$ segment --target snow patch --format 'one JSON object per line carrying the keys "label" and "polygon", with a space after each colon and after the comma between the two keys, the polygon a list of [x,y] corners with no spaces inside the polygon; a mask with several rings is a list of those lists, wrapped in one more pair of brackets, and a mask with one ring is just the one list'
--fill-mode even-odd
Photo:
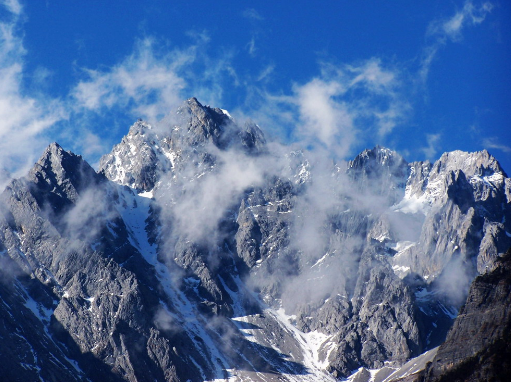
{"label": "snow patch", "polygon": [[132,190],[119,187],[120,200],[116,207],[124,222],[129,233],[129,238],[130,244],[136,247],[149,264],[154,264],[156,261],[156,244],[149,244],[149,239],[146,230],[146,221],[149,216],[152,195],[152,191],[147,192],[136,195]]}
{"label": "snow patch", "polygon": [[398,257],[404,253],[407,250],[412,247],[416,244],[415,242],[407,241],[400,241],[388,247],[390,248],[397,252],[395,256],[394,254],[394,258]]}
{"label": "snow patch", "polygon": [[139,193],[138,196],[145,198],[152,199],[154,197],[153,192],[155,190],[150,190],[152,191],[147,191]]}
{"label": "snow patch", "polygon": [[329,255],[328,251],[327,253],[318,260],[316,262],[312,267],[313,268],[317,266],[323,262]]}
{"label": "snow patch", "polygon": [[228,116],[230,119],[233,119],[229,112],[228,111],[224,109],[220,109],[224,115]]}
{"label": "snow patch", "polygon": [[50,318],[53,313],[53,309],[49,309],[45,307],[41,304],[37,302],[28,295],[26,295],[26,301],[24,305],[31,310],[34,314],[39,320],[44,322],[44,321],[48,322]]}
{"label": "snow patch", "polygon": [[393,270],[396,274],[401,273],[406,273],[410,271],[410,267],[406,266],[403,266],[395,265],[392,268]]}

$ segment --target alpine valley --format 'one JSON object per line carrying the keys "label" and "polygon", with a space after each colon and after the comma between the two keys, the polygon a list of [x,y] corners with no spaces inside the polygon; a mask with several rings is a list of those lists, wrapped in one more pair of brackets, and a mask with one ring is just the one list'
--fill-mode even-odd
{"label": "alpine valley", "polygon": [[509,255],[504,255],[511,246],[511,180],[489,152],[446,152],[435,162],[407,162],[397,152],[378,146],[345,162],[320,151],[273,143],[252,121],[240,126],[225,110],[203,106],[193,97],[155,126],[138,120],[119,144],[101,159],[98,172],[80,157],[53,142],[25,178],[11,180],[0,197],[0,381],[360,381],[506,380],[510,372],[511,304]]}

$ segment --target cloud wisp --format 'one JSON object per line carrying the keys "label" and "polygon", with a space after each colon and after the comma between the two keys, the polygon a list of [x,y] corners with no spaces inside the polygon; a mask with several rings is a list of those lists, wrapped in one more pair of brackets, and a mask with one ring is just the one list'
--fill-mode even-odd
{"label": "cloud wisp", "polygon": [[430,42],[423,50],[420,64],[419,75],[424,84],[427,80],[431,66],[437,55],[439,50],[443,46],[449,41],[456,42],[461,40],[463,30],[469,27],[481,24],[492,10],[495,6],[490,2],[486,2],[476,5],[473,1],[467,0],[464,4],[463,8],[459,10],[451,17],[442,19],[434,20],[429,26],[426,35]]}
{"label": "cloud wisp", "polygon": [[236,150],[222,151],[211,145],[208,151],[216,157],[214,170],[206,169],[201,173],[197,173],[198,170],[193,163],[181,170],[178,175],[179,179],[166,179],[162,184],[172,184],[156,194],[157,202],[166,206],[165,211],[171,215],[166,216],[164,220],[171,221],[174,234],[197,242],[216,242],[218,238],[218,224],[226,212],[245,190],[262,182],[265,167],[260,163],[263,159],[248,156]]}
{"label": "cloud wisp", "polygon": [[[16,177],[24,174],[33,163],[37,156],[44,147],[44,143],[38,137],[48,133],[51,127],[58,121],[67,117],[59,100],[27,94],[23,87],[24,58],[26,54],[21,35],[23,8],[17,0],[8,0],[2,4],[9,12],[7,20],[0,22],[0,118],[2,122],[0,128],[0,169],[5,169]],[[5,184],[7,180],[4,176],[0,181],[0,185]]]}
{"label": "cloud wisp", "polygon": [[380,59],[373,58],[356,65],[334,65],[330,63],[323,63],[320,75],[303,84],[294,84],[291,95],[273,94],[262,91],[258,93],[262,99],[259,110],[255,112],[253,118],[274,125],[285,126],[294,133],[294,140],[301,141],[303,147],[321,147],[329,151],[331,156],[341,159],[345,159],[352,155],[354,146],[359,143],[364,134],[371,134],[383,139],[408,117],[411,108],[403,93],[403,84],[400,71],[389,65],[384,65]]}
{"label": "cloud wisp", "polygon": [[500,143],[497,142],[497,138],[493,137],[489,137],[491,138],[487,138],[483,139],[483,145],[491,149],[494,149],[502,151],[506,153],[511,153],[511,146]]}
{"label": "cloud wisp", "polygon": [[147,38],[136,42],[134,52],[117,65],[106,71],[86,69],[85,73],[88,78],[79,82],[73,90],[72,95],[76,100],[76,107],[98,113],[110,110],[115,107],[120,107],[128,111],[133,115],[137,115],[152,122],[159,120],[168,112],[169,108],[178,105],[181,99],[180,92],[185,86],[185,82],[178,72],[186,65],[195,59],[195,45],[183,51],[176,50],[169,53],[158,53],[155,39]]}
{"label": "cloud wisp", "polygon": [[440,141],[441,135],[442,134],[427,134],[427,146],[421,149],[427,159],[433,160],[435,157],[438,151],[438,146]]}

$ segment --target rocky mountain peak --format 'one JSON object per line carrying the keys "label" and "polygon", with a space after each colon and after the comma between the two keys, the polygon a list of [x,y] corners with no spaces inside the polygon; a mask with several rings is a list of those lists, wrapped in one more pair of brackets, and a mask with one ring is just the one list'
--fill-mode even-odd
{"label": "rocky mountain peak", "polygon": [[438,161],[436,161],[432,169],[432,173],[444,173],[456,170],[460,170],[464,172],[467,177],[478,176],[489,176],[494,174],[498,174],[507,177],[506,173],[502,168],[497,160],[485,150],[470,153],[458,150],[450,152],[443,153]]}
{"label": "rocky mountain peak", "polygon": [[436,355],[426,372],[423,381],[488,381],[492,380],[499,381],[508,380],[511,373],[511,292],[511,249],[496,262],[496,267],[492,272],[479,276],[473,281],[466,301],[448,334],[445,342],[440,346]]}
{"label": "rocky mountain peak", "polygon": [[263,151],[266,143],[263,133],[257,125],[251,122],[247,122],[244,127],[239,127],[226,110],[201,105],[196,98],[189,98],[174,112],[155,126],[141,120],[132,125],[128,133],[118,145],[114,146],[111,153],[102,157],[100,161],[100,169],[109,179],[134,188],[138,191],[149,191],[153,189],[160,176],[169,172],[178,173],[185,168],[190,170],[190,166],[198,168],[211,167],[214,163],[216,150],[238,149],[250,155],[255,155]]}
{"label": "rocky mountain peak", "polygon": [[408,165],[404,158],[396,152],[387,148],[378,145],[371,149],[367,149],[358,155],[353,160],[348,163],[348,170],[354,172],[360,172],[368,176],[372,176],[374,174],[380,174],[383,170],[383,172],[392,174],[396,176],[405,176],[407,172],[407,167]]}
{"label": "rocky mountain peak", "polygon": [[390,205],[396,202],[401,198],[405,186],[408,173],[408,164],[401,155],[394,151],[378,145],[372,149],[365,150],[348,163],[347,173],[354,181],[361,182],[364,187],[379,195],[386,196]]}
{"label": "rocky mountain peak", "polygon": [[213,142],[218,148],[224,148],[229,143],[229,139],[226,135],[227,126],[231,121],[230,117],[220,109],[202,105],[196,98],[189,98],[176,112],[184,119],[183,123],[185,130],[180,132],[181,137],[185,142],[191,146],[199,145],[208,142]]}
{"label": "rocky mountain peak", "polygon": [[[308,162],[309,151],[274,152],[256,123],[239,124],[225,110],[204,106],[192,97],[161,122],[151,124],[138,119],[116,147],[101,159],[99,176],[82,158],[52,143],[26,178],[14,180],[2,195],[0,205],[0,273],[8,259],[35,285],[29,288],[17,277],[17,287],[9,291],[0,284],[0,301],[8,302],[0,312],[0,321],[10,323],[0,330],[0,380],[53,380],[56,374],[62,380],[123,381],[247,380],[332,381],[352,375],[358,368],[393,367],[442,343],[458,309],[451,301],[466,298],[465,287],[477,273],[484,273],[511,244],[511,183],[489,153],[447,153],[433,165],[428,162],[407,163],[398,153],[380,146],[362,152],[350,162],[346,173],[335,163],[315,167]],[[443,296],[453,290],[458,296]]]}
{"label": "rocky mountain peak", "polygon": [[128,134],[130,136],[138,136],[136,135],[144,136],[145,134],[152,133],[153,129],[152,125],[141,119],[138,119],[130,128]]}
{"label": "rocky mountain peak", "polygon": [[58,143],[51,143],[29,173],[28,179],[34,182],[37,187],[65,197],[71,201],[75,201],[82,190],[101,181],[102,177],[96,173],[92,167],[80,156],[69,151],[65,151]]}

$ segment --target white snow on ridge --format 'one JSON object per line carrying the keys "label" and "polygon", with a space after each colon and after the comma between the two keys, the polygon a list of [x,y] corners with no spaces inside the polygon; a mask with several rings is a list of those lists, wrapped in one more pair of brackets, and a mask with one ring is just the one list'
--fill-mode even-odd
{"label": "white snow on ridge", "polygon": [[426,352],[410,360],[400,367],[395,365],[391,362],[386,362],[382,368],[378,369],[366,369],[362,367],[358,369],[351,375],[347,379],[348,382],[389,382],[404,379],[424,369],[427,363],[432,361],[438,351],[438,347]]}
{"label": "white snow on ridge", "polygon": [[492,188],[496,188],[496,184],[497,185],[501,184],[504,180],[505,178],[502,174],[498,173],[495,173],[489,176],[485,176],[481,177],[477,175],[472,176],[470,179],[470,183],[482,182],[483,183],[488,186]]}
{"label": "white snow on ridge", "polygon": [[[303,333],[291,324],[293,317],[286,315],[283,309],[277,311],[267,306],[263,302],[259,301],[263,310],[262,314],[246,315],[243,308],[243,297],[244,293],[250,293],[239,278],[234,278],[238,288],[238,292],[233,291],[221,280],[224,287],[233,301],[234,317],[233,322],[244,335],[247,340],[265,347],[270,347],[280,354],[284,352],[278,347],[291,341],[296,344],[300,354],[289,354],[291,361],[301,363],[308,369],[308,374],[291,374],[285,370],[281,370],[282,377],[289,381],[307,381],[311,382],[322,381],[336,381],[324,370],[328,365],[328,356],[335,347],[333,343],[327,343],[330,337],[319,332]],[[257,377],[251,378],[250,372],[238,370],[228,381],[251,380],[273,381],[277,380],[273,375],[257,372]],[[277,339],[267,335],[269,330],[264,330],[263,326],[268,325],[268,328],[275,328],[275,323],[286,339]],[[328,349],[326,360],[320,360],[319,351],[321,347]],[[279,369],[279,364],[272,363],[272,359],[267,359],[268,363]],[[265,354],[261,353],[264,359]],[[254,326],[246,325],[248,323]]]}
{"label": "white snow on ridge", "polygon": [[396,251],[397,253],[394,257],[394,258],[399,256],[407,250],[416,244],[415,242],[407,241],[402,241],[395,243],[395,245],[389,247],[392,249]]}
{"label": "white snow on ridge", "polygon": [[230,119],[233,119],[229,112],[228,111],[224,109],[220,109],[224,115],[228,116]]}
{"label": "white snow on ridge", "polygon": [[[205,360],[209,360],[211,370],[223,381],[224,372],[229,364],[220,352],[217,345],[206,328],[208,323],[202,321],[200,313],[195,310],[194,306],[188,299],[172,282],[173,278],[165,264],[158,261],[157,256],[157,245],[149,243],[145,222],[149,215],[150,199],[135,195],[133,191],[119,188],[120,198],[124,200],[126,207],[124,207],[122,202],[116,206],[124,221],[129,232],[130,243],[138,249],[147,262],[155,267],[155,273],[161,284],[163,289],[171,301],[173,306],[179,315],[172,314],[163,301],[162,308],[166,315],[179,322],[182,328],[195,343],[195,347],[202,355]],[[196,342],[197,338],[201,339],[202,343]],[[198,370],[205,374],[197,364]],[[208,354],[204,353],[204,347]]]}
{"label": "white snow on ridge", "polygon": [[[328,356],[323,363],[319,358],[319,350],[322,345],[328,341],[329,337],[319,332],[304,333],[299,330],[289,322],[291,317],[286,315],[282,308],[277,311],[270,309],[265,310],[265,314],[268,314],[276,318],[281,326],[288,331],[296,340],[302,349],[303,363],[307,368],[311,374],[311,379],[305,377],[307,376],[297,376],[299,381],[305,381],[309,380],[314,381],[335,381],[335,378],[325,372],[324,368],[328,365]],[[331,352],[332,348],[328,351]]]}

